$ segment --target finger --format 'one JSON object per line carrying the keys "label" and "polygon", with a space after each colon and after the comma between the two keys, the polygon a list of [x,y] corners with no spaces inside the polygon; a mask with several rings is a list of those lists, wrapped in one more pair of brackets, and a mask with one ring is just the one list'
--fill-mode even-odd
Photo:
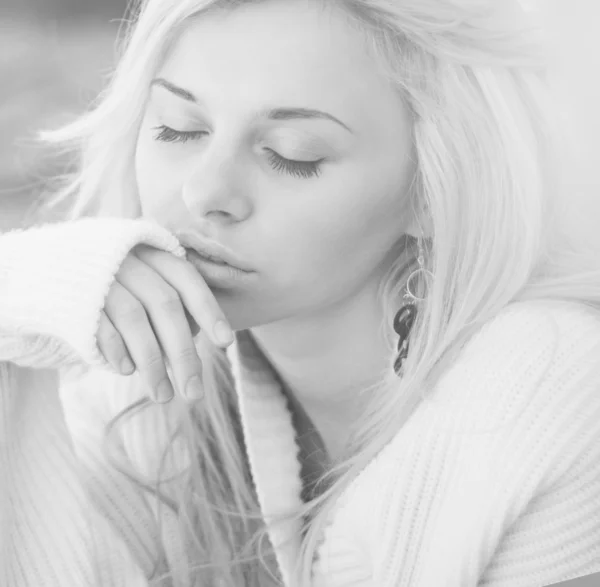
{"label": "finger", "polygon": [[118,371],[125,375],[131,375],[135,370],[135,366],[122,337],[104,311],[102,311],[100,317],[96,338],[98,347],[108,362]]}
{"label": "finger", "polygon": [[192,336],[192,337],[196,337],[199,332],[200,332],[200,328],[199,326],[194,319],[187,309],[187,308],[184,307],[184,311]]}
{"label": "finger", "polygon": [[115,280],[107,297],[104,311],[122,337],[127,347],[140,375],[150,386],[152,399],[157,402],[164,403],[170,400],[174,395],[173,388],[169,380],[161,349],[151,325],[144,306],[119,282]]}
{"label": "finger", "polygon": [[117,281],[140,301],[148,314],[152,328],[172,370],[177,388],[183,397],[191,400],[202,394],[202,365],[196,349],[185,313],[183,304],[178,294],[154,269],[135,257],[131,256],[127,258],[117,276]]}
{"label": "finger", "polygon": [[135,255],[161,275],[177,292],[186,308],[199,326],[217,346],[226,347],[233,342],[233,331],[225,315],[210,288],[192,264],[186,260],[175,257],[169,253],[143,246],[135,249]]}

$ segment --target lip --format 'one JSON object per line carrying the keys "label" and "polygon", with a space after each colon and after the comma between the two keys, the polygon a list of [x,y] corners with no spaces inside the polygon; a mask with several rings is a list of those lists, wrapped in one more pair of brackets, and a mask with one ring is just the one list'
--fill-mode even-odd
{"label": "lip", "polygon": [[185,248],[191,249],[199,255],[210,262],[216,262],[247,273],[255,273],[252,269],[230,251],[218,243],[203,238],[193,233],[183,232],[176,235],[181,245]]}
{"label": "lip", "polygon": [[245,287],[254,282],[258,274],[255,272],[249,272],[227,264],[218,264],[203,257],[191,248],[188,252],[188,260],[196,269],[206,282],[211,288],[228,289],[241,287]]}

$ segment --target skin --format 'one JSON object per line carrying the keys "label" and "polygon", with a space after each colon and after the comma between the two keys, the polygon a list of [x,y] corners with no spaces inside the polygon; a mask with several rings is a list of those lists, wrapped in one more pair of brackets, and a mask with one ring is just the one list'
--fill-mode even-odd
{"label": "skin", "polygon": [[[407,195],[415,170],[408,111],[369,55],[359,34],[346,23],[345,16],[306,0],[284,0],[242,6],[230,12],[207,14],[188,22],[156,75],[194,95],[198,103],[182,98],[161,85],[153,85],[138,139],[135,168],[143,216],[154,218],[174,232],[188,226],[217,240],[246,261],[258,273],[251,284],[212,290],[234,329],[249,329],[279,375],[290,398],[300,428],[315,426],[330,457],[338,457],[360,409],[357,389],[374,381],[388,365],[388,351],[380,329],[383,315],[375,294],[381,278],[397,252],[397,244],[403,233],[417,234]],[[306,107],[329,113],[348,127],[326,119],[269,120],[255,115],[266,108]],[[309,162],[324,158],[317,176],[303,177],[272,168],[269,149],[287,159]],[[159,125],[197,134],[187,142],[156,141]]]}

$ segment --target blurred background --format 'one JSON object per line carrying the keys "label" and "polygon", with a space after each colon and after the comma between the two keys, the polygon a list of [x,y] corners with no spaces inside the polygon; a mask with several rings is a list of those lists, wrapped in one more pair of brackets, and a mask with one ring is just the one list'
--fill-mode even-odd
{"label": "blurred background", "polygon": [[52,128],[70,120],[93,100],[104,84],[115,61],[115,40],[127,6],[127,0],[0,0],[0,155],[0,231],[19,225],[40,191],[45,178],[65,168],[65,162],[57,157],[53,157],[35,141],[35,133],[43,128]]}
{"label": "blurred background", "polygon": [[[115,60],[115,39],[126,8],[127,0],[0,0],[0,174],[0,231],[19,226],[40,191],[43,179],[64,168],[65,162],[49,157],[35,142],[35,132],[43,128],[51,128],[69,120],[88,105],[102,87]],[[575,161],[571,172],[572,216],[569,220],[574,229],[597,241],[600,249],[600,137],[600,0],[521,0],[539,10],[551,40],[554,63],[553,83],[565,106],[576,141]]]}

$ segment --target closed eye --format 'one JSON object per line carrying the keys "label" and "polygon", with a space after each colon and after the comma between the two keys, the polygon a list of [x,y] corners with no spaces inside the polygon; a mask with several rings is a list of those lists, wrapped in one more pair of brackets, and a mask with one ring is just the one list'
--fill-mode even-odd
{"label": "closed eye", "polygon": [[[320,175],[321,170],[320,166],[324,159],[320,159],[316,161],[303,161],[291,160],[283,157],[271,149],[265,148],[265,150],[268,154],[269,161],[271,166],[275,171],[288,174],[300,178],[307,178]],[[170,143],[184,143],[198,139],[209,133],[205,131],[178,131],[163,124],[152,129],[159,131],[154,137],[155,140]]]}
{"label": "closed eye", "polygon": [[282,157],[270,149],[265,149],[269,154],[269,160],[272,167],[277,171],[284,172],[297,177],[306,178],[319,175],[321,171],[320,165],[323,161],[323,159],[315,161],[299,161],[287,159]]}
{"label": "closed eye", "polygon": [[180,142],[184,143],[188,141],[197,139],[206,134],[206,131],[179,131],[171,128],[165,125],[160,125],[152,129],[161,131],[154,136],[155,140],[166,142]]}

